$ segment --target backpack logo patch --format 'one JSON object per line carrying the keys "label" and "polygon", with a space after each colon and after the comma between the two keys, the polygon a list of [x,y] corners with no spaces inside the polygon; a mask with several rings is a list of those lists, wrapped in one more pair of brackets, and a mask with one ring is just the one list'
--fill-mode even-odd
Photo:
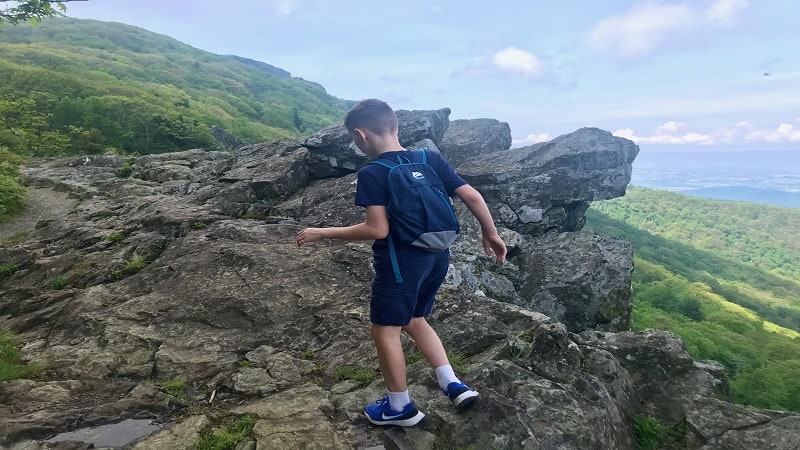
{"label": "backpack logo patch", "polygon": [[415,179],[423,179],[425,178],[423,174],[421,172],[413,171],[412,172],[412,177]]}

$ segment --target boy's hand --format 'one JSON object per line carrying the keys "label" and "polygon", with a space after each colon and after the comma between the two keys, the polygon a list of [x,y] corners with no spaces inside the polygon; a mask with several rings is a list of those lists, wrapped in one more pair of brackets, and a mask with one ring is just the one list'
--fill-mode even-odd
{"label": "boy's hand", "polygon": [[485,253],[489,256],[494,255],[498,264],[503,264],[507,253],[507,249],[505,243],[497,233],[490,235],[482,235],[482,241]]}
{"label": "boy's hand", "polygon": [[322,240],[325,239],[323,228],[307,228],[300,231],[296,234],[296,243],[298,247],[304,244]]}

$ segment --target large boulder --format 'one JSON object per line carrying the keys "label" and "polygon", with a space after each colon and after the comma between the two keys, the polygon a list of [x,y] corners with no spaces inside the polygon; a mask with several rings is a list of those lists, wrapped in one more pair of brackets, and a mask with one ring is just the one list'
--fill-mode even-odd
{"label": "large boulder", "polygon": [[512,143],[511,129],[508,123],[500,122],[495,119],[487,119],[464,119],[454,120],[450,122],[448,129],[439,145],[439,149],[443,156],[457,169],[461,163],[479,155],[508,150]]}
{"label": "large boulder", "polygon": [[[315,178],[332,177],[354,172],[368,161],[367,157],[353,144],[352,140],[342,122],[337,122],[326,127],[305,139],[304,144],[309,150],[311,159],[318,164],[313,174]],[[450,108],[443,108],[438,110],[418,110],[412,111],[400,110],[396,111],[399,125],[398,137],[401,145],[407,148],[435,147],[441,140],[448,127]]]}
{"label": "large boulder", "polygon": [[459,173],[483,194],[496,220],[504,226],[526,233],[541,233],[549,230],[566,231],[576,231],[581,229],[585,221],[584,213],[590,202],[608,199],[624,195],[631,176],[632,164],[639,150],[632,141],[614,136],[609,132],[594,128],[584,128],[545,143],[479,156],[464,162],[459,167]]}

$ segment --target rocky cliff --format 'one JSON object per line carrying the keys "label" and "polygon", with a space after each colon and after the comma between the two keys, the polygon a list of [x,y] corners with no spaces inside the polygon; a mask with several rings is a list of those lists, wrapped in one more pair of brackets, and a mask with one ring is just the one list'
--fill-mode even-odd
{"label": "rocky cliff", "polygon": [[480,250],[477,224],[462,205],[457,205],[464,232],[453,248],[452,267],[431,320],[465,380],[482,393],[478,406],[458,415],[438,389],[432,371],[407,342],[411,396],[428,417],[419,427],[376,429],[362,417],[361,408],[384,394],[368,332],[368,295],[371,272],[369,243],[324,242],[296,248],[292,237],[303,226],[347,225],[363,220],[363,212],[352,204],[356,170],[366,162],[337,123],[304,140],[285,140],[246,147],[231,153],[198,150],[133,158],[109,155],[41,161],[25,169],[25,181],[47,208],[36,210],[36,201],[12,228],[0,228],[0,265],[16,264],[17,270],[0,279],[0,324],[22,338],[25,358],[45,368],[35,379],[0,382],[0,447],[34,449],[93,443],[89,438],[70,438],[84,443],[45,442],[57,434],[133,419],[152,419],[158,426],[152,435],[134,437],[120,446],[140,449],[193,448],[203,432],[242,414],[258,416],[249,448],[420,448],[636,449],[632,419],[652,415],[677,431],[674,444],[691,449],[797,449],[798,416],[781,412],[750,410],[727,402],[727,379],[718,363],[692,360],[679,337],[659,331],[630,332],[632,251],[629,243],[581,231],[589,203],[624,195],[638,147],[599,129],[582,129],[541,144],[511,150],[508,125],[486,119],[449,122],[449,109],[398,112],[404,146],[438,148],[485,197],[510,249],[508,264],[498,266]]}

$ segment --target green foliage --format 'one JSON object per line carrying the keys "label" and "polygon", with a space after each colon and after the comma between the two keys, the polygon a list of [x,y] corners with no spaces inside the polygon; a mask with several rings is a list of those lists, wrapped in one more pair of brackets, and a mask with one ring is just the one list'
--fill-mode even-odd
{"label": "green foliage", "polygon": [[504,349],[501,353],[503,358],[516,363],[520,361],[526,354],[529,346],[525,342],[521,340],[512,339],[508,341]]}
{"label": "green foliage", "polygon": [[638,447],[642,450],[656,450],[660,448],[667,433],[667,427],[657,419],[651,416],[634,416],[632,419],[634,433]]}
{"label": "green foliage", "polygon": [[[674,242],[689,244],[695,249],[709,252],[722,258],[727,262],[741,263],[746,265],[727,268],[729,275],[740,278],[747,274],[742,273],[755,267],[772,274],[800,281],[800,234],[788,231],[800,229],[800,210],[750,203],[712,200],[692,197],[664,191],[635,187],[631,187],[626,196],[608,201],[593,203],[592,208],[638,229]],[[710,260],[699,263],[715,270],[717,262]]]}
{"label": "green foliage", "polygon": [[141,270],[147,263],[147,256],[143,255],[137,255],[125,262],[123,266],[126,271],[131,272],[135,272]]}
{"label": "green foliage", "polygon": [[40,367],[36,365],[26,364],[22,362],[22,354],[15,338],[8,332],[4,331],[0,331],[0,382],[16,379],[30,377],[39,371]]}
{"label": "green foliage", "polygon": [[373,369],[366,368],[349,365],[344,365],[336,368],[336,376],[338,380],[352,380],[368,382],[373,381],[378,378],[378,373]]}
{"label": "green foliage", "polygon": [[22,158],[12,153],[0,143],[0,222],[6,219],[11,215],[20,211],[24,207],[25,188],[19,184],[17,180],[19,175],[18,165],[22,162]]}
{"label": "green foliage", "polygon": [[[587,212],[587,227],[599,233],[622,238],[632,242],[637,256],[644,260],[665,267],[668,272],[678,275],[691,282],[700,282],[710,286],[713,291],[728,300],[752,310],[765,319],[794,330],[800,330],[800,235],[785,230],[800,229],[800,210],[763,205],[702,199],[642,188],[630,188],[627,196],[609,201],[595,203]],[[670,300],[667,307],[676,310],[685,297]],[[773,255],[765,259],[758,255]]]}
{"label": "green foliage", "polygon": [[450,364],[456,372],[464,373],[468,372],[466,364],[467,364],[467,357],[462,353],[458,352],[454,352],[449,354],[449,360]]}
{"label": "green foliage", "polygon": [[123,233],[119,232],[114,232],[110,234],[103,237],[103,241],[104,240],[112,242],[118,242],[123,241],[124,237]]}
{"label": "green foliage", "polygon": [[55,290],[60,290],[66,287],[66,278],[62,276],[58,276],[60,277],[57,277],[51,282],[50,287]]}
{"label": "green foliage", "polygon": [[16,263],[9,263],[0,267],[0,277],[5,277],[13,275],[14,273],[20,269],[20,265]]}
{"label": "green foliage", "polygon": [[166,393],[176,398],[181,399],[185,399],[186,379],[178,377],[170,380],[165,381],[162,385],[163,388]]}
{"label": "green foliage", "polygon": [[258,420],[256,416],[246,414],[231,424],[221,428],[215,429],[202,435],[199,444],[194,448],[197,450],[230,450],[235,448],[238,443],[250,435]]}
{"label": "green foliage", "polygon": [[318,129],[343,117],[347,102],[328,95],[321,86],[289,75],[266,64],[235,57],[211,54],[183,44],[173,39],[123,24],[74,19],[44,20],[37,28],[17,27],[0,34],[0,78],[7,80],[0,87],[0,141],[19,154],[76,154],[97,153],[113,149],[144,154],[218,146],[211,129],[215,126],[246,142],[258,142],[296,136]]}
{"label": "green foliage", "polygon": [[112,277],[115,279],[120,279],[139,271],[147,265],[149,261],[147,255],[135,255],[129,260],[122,264],[122,266],[112,270]]}
{"label": "green foliage", "polygon": [[207,226],[204,222],[200,221],[196,221],[192,223],[191,222],[190,228],[194,230],[198,230],[206,228]]}
{"label": "green foliage", "polygon": [[62,2],[57,2],[45,0],[25,0],[19,2],[14,7],[5,9],[0,9],[0,25],[6,22],[12,25],[17,25],[23,22],[37,23],[41,20],[48,17],[60,16],[67,10]]}
{"label": "green foliage", "polygon": [[418,352],[413,352],[406,356],[405,357],[405,361],[406,365],[410,365],[415,363],[424,359],[424,355],[422,353]]}
{"label": "green foliage", "polygon": [[632,423],[638,449],[643,450],[652,450],[682,448],[686,448],[686,442],[688,430],[686,423],[680,423],[673,427],[668,427],[654,417],[650,416],[635,415],[632,419]]}
{"label": "green foliage", "polygon": [[133,167],[131,163],[127,161],[116,171],[116,175],[121,178],[125,178],[129,177],[132,173],[133,171]]}
{"label": "green foliage", "polygon": [[[668,330],[682,337],[690,354],[697,359],[715,360],[723,365],[730,380],[731,395],[736,402],[763,408],[800,411],[800,390],[796,381],[800,375],[800,279],[800,253],[792,254],[782,248],[794,249],[797,244],[797,235],[783,231],[800,223],[800,211],[776,207],[693,198],[662,191],[631,188],[628,196],[596,204],[587,211],[587,227],[599,233],[618,237],[632,242],[635,250],[632,284],[634,297],[633,329],[654,328]],[[741,254],[760,255],[772,252],[776,256],[768,261],[751,256],[745,261]],[[724,249],[713,241],[725,239]]]}

